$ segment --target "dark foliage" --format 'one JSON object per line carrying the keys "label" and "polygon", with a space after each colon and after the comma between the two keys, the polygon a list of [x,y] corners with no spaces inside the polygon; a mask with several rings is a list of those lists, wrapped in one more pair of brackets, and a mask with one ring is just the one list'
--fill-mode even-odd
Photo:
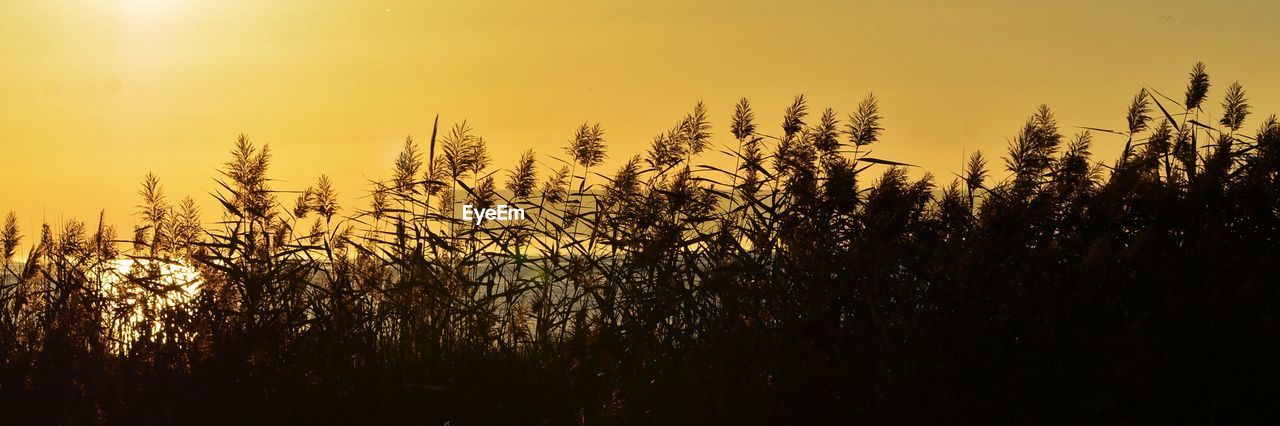
{"label": "dark foliage", "polygon": [[[1228,89],[1217,129],[1202,108],[1209,89],[1208,73],[1197,63],[1183,103],[1144,87],[1127,111],[1124,132],[1096,129],[1065,137],[1048,106],[1039,107],[1010,142],[1006,177],[995,183],[980,152],[940,190],[929,174],[913,180],[907,164],[869,156],[868,144],[884,143],[877,100],[869,95],[842,124],[832,108],[808,125],[803,96],[786,109],[780,135],[761,134],[747,100],[737,103],[728,128],[735,145],[717,146],[703,103],[613,174],[589,173],[607,157],[602,126],[585,122],[569,140],[566,159],[539,186],[534,153],[523,155],[498,191],[483,139],[464,121],[443,137],[438,153],[434,130],[426,153],[408,138],[388,181],[372,183],[369,210],[343,213],[327,176],[283,207],[268,177],[269,149],[239,137],[216,195],[223,208],[215,225],[203,227],[192,202],[169,206],[156,176],[145,178],[133,250],[118,253],[113,230],[76,223],[44,227],[23,263],[14,252],[24,237],[10,214],[3,229],[4,271],[0,299],[0,414],[13,423],[192,423],[627,424],[1020,423],[1273,423],[1279,418],[1275,307],[1280,298],[1280,122],[1270,116],[1255,134],[1240,132],[1250,110],[1240,85]],[[528,211],[526,221],[473,223],[458,220],[461,203],[515,205]],[[1090,159],[1093,145],[1126,146],[1120,159],[1109,167]],[[734,157],[734,170],[691,164],[705,150]],[[184,293],[183,268],[194,268],[203,278],[201,291]]]}

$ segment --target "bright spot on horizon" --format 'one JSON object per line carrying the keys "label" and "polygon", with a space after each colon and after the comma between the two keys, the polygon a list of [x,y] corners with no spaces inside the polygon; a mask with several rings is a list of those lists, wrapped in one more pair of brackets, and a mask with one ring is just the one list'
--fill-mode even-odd
{"label": "bright spot on horizon", "polygon": [[[109,261],[104,265],[102,286],[99,291],[114,306],[104,311],[104,322],[110,325],[115,351],[125,352],[146,333],[157,341],[164,342],[168,340],[163,320],[158,318],[168,312],[187,310],[199,295],[204,283],[202,276],[194,267],[184,262],[121,258]],[[191,333],[184,329],[181,333]]]}

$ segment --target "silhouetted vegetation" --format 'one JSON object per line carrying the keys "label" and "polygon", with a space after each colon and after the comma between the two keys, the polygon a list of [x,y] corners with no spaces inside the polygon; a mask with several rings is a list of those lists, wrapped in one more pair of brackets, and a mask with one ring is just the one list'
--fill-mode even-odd
{"label": "silhouetted vegetation", "polygon": [[[1209,104],[1210,78],[1198,63],[1181,102],[1145,87],[1134,97],[1122,129],[1084,128],[1070,136],[1047,106],[1037,109],[1011,139],[1001,173],[979,152],[953,178],[911,177],[909,164],[871,156],[882,132],[877,100],[869,95],[845,117],[828,108],[815,117],[802,96],[787,108],[780,128],[760,124],[745,98],[734,107],[724,134],[715,134],[711,111],[701,103],[613,173],[600,171],[611,141],[601,124],[583,123],[566,143],[563,159],[526,152],[507,172],[493,169],[485,140],[466,121],[435,133],[422,145],[408,137],[388,180],[372,182],[363,206],[343,206],[326,175],[308,188],[277,189],[270,178],[271,150],[240,136],[214,192],[222,211],[201,214],[190,199],[171,205],[155,175],[144,178],[132,241],[122,240],[107,226],[68,221],[25,236],[11,213],[0,234],[5,256],[0,317],[0,413],[15,423],[365,423],[462,424],[915,423],[1236,423],[1277,419],[1276,305],[1280,268],[1280,123],[1272,114],[1253,133],[1242,130],[1251,113],[1243,87],[1230,84],[1220,105]],[[471,223],[460,220],[462,205],[516,205],[528,211],[525,221]],[[1123,144],[1121,157],[1106,165],[1090,158],[1094,143]],[[729,156],[734,169],[698,164],[707,155]],[[30,237],[31,252],[20,260],[16,248]]]}

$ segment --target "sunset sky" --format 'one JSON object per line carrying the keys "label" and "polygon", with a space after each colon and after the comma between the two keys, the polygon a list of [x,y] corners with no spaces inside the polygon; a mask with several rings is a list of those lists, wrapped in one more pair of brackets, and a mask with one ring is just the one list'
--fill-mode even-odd
{"label": "sunset sky", "polygon": [[[762,133],[777,133],[781,112],[793,96],[805,93],[815,114],[830,105],[844,116],[870,91],[880,99],[886,130],[874,156],[921,165],[947,182],[967,151],[984,150],[997,168],[1009,139],[1038,104],[1049,103],[1063,125],[1121,128],[1129,99],[1145,84],[1180,99],[1192,63],[1204,61],[1213,80],[1210,112],[1216,114],[1223,90],[1234,79],[1244,84],[1255,111],[1245,124],[1251,134],[1263,116],[1280,111],[1280,87],[1277,83],[1280,3],[1269,1],[988,1],[979,3],[903,1],[646,1],[642,2],[430,1],[369,1],[22,0],[0,2],[0,212],[17,211],[29,242],[41,221],[94,220],[101,208],[124,235],[132,224],[140,181],[149,170],[160,176],[172,201],[190,194],[205,208],[205,221],[218,220],[210,191],[238,133],[272,146],[275,189],[300,190],[327,172],[341,194],[345,212],[368,204],[362,196],[370,179],[386,179],[406,134],[426,142],[436,113],[444,127],[465,118],[489,141],[496,167],[508,167],[526,147],[555,156],[582,121],[599,122],[607,133],[611,171],[621,160],[644,151],[653,136],[671,126],[700,99],[710,107],[717,143],[731,142],[726,125],[735,100],[747,96],[754,104]],[[1097,134],[1097,159],[1111,162],[1124,140]]]}

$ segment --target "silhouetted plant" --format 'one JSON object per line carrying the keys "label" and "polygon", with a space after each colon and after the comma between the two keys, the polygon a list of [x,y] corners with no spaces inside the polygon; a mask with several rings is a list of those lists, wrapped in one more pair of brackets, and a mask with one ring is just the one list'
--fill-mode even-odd
{"label": "silhouetted plant", "polygon": [[[122,250],[102,214],[94,231],[77,221],[43,227],[27,258],[14,265],[22,234],[12,212],[0,232],[5,268],[0,285],[0,404],[21,423],[50,418],[69,423],[209,421],[475,423],[826,423],[865,419],[870,423],[1015,421],[1235,423],[1274,415],[1272,348],[1280,235],[1280,126],[1274,114],[1246,136],[1250,105],[1238,82],[1226,90],[1218,128],[1201,121],[1210,81],[1203,64],[1195,65],[1182,103],[1144,87],[1130,100],[1121,130],[1090,128],[1066,137],[1048,106],[1038,107],[1009,142],[1005,175],[993,175],[982,152],[973,152],[946,185],[902,162],[872,157],[868,146],[890,141],[876,97],[867,95],[842,122],[832,107],[808,124],[806,99],[798,95],[783,113],[781,135],[760,134],[749,102],[742,98],[729,116],[730,145],[718,150],[707,107],[701,102],[611,174],[590,174],[608,159],[601,125],[582,123],[541,181],[534,151],[522,153],[499,190],[484,137],[463,120],[423,151],[408,136],[386,180],[370,181],[368,209],[344,212],[328,176],[297,192],[292,209],[280,206],[267,174],[271,151],[238,137],[219,182],[217,222],[206,224],[190,198],[171,206],[153,174],[144,178],[133,250]],[[456,202],[482,207],[505,203],[527,209],[527,221],[462,222]],[[174,296],[173,265],[193,265],[202,282],[191,299]],[[1092,159],[1094,146],[1122,146],[1112,168]],[[734,167],[694,163],[716,151],[733,158]]]}

